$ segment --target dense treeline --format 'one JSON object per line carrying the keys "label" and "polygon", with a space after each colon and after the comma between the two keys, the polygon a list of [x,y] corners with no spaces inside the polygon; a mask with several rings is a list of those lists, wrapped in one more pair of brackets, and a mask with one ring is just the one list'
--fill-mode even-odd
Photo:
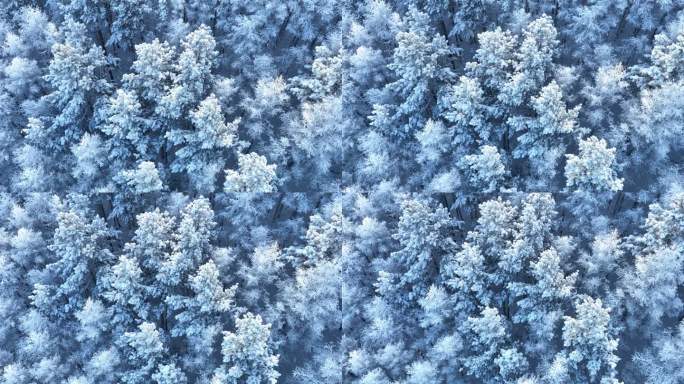
{"label": "dense treeline", "polygon": [[510,383],[678,384],[684,377],[684,0],[548,1],[524,0],[3,0],[0,9],[0,384],[356,383],[361,384]]}

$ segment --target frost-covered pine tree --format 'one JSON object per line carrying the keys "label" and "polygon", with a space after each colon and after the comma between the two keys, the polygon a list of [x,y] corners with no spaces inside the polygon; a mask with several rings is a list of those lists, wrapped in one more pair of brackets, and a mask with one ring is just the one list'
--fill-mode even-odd
{"label": "frost-covered pine tree", "polygon": [[5,0],[0,7],[0,383],[296,384],[586,383],[593,384],[680,383],[681,367],[684,267],[683,161],[684,11],[681,1],[310,0],[306,1],[178,0]]}

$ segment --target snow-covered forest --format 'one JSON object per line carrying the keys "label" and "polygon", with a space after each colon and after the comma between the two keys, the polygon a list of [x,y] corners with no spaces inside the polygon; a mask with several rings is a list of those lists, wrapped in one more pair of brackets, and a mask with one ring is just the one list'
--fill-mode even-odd
{"label": "snow-covered forest", "polygon": [[471,384],[684,384],[684,0],[0,0],[0,384]]}

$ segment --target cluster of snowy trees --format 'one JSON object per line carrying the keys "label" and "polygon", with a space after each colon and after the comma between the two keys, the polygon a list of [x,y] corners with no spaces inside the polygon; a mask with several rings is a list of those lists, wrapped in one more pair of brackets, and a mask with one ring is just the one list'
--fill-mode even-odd
{"label": "cluster of snowy trees", "polygon": [[463,0],[0,0],[0,384],[342,384],[512,383],[517,384],[684,384],[684,1]]}

